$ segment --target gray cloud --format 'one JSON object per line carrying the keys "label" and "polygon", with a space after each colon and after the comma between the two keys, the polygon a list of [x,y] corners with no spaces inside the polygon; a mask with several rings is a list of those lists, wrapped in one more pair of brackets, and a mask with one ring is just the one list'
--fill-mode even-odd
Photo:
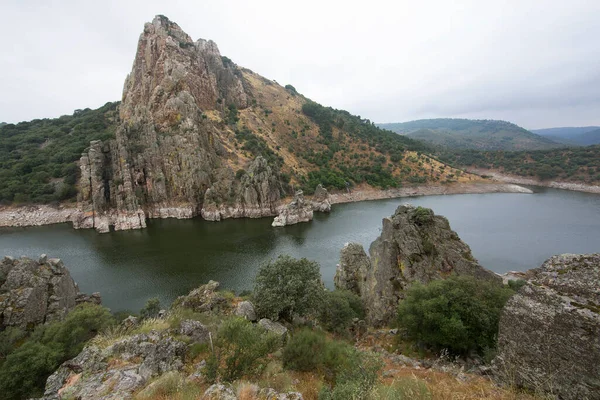
{"label": "gray cloud", "polygon": [[125,77],[130,70],[142,25],[156,14],[167,15],[195,39],[200,37],[215,40],[223,53],[238,63],[282,84],[291,83],[302,93],[323,104],[345,109],[375,121],[388,122],[433,117],[460,117],[506,119],[529,128],[571,125],[600,125],[600,23],[600,1],[580,0],[437,1],[307,1],[292,3],[272,0],[213,2],[152,0],[119,2],[9,0],[3,3],[3,23],[0,28],[4,46],[0,56],[0,121],[11,122],[69,114],[76,108],[95,107],[120,98]]}

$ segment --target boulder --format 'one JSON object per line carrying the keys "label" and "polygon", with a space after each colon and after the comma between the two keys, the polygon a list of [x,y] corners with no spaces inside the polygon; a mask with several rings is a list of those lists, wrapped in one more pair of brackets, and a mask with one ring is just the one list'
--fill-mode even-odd
{"label": "boulder", "polygon": [[122,339],[106,347],[101,347],[93,344],[85,347],[83,351],[73,359],[64,363],[47,379],[43,400],[52,400],[60,398],[79,398],[89,400],[108,400],[129,399],[151,379],[171,371],[177,371],[182,370],[186,344],[173,338],[166,333],[152,331],[147,334],[139,334]]}
{"label": "boulder", "polygon": [[330,196],[327,190],[320,184],[318,184],[311,200],[311,204],[313,211],[318,212],[331,212],[331,205]]}
{"label": "boulder", "polygon": [[60,320],[73,308],[79,303],[88,301],[99,304],[101,300],[99,294],[88,296],[80,293],[77,285],[60,259],[50,258],[43,254],[37,261],[24,257],[16,260],[11,257],[5,257],[0,264],[0,330],[9,326],[14,326],[26,329],[30,329],[39,324]]}
{"label": "boulder", "polygon": [[304,198],[303,191],[297,191],[293,200],[280,211],[279,215],[274,220],[272,224],[273,227],[279,227],[296,224],[302,222],[307,222],[313,220],[313,210],[312,205],[306,202]]}
{"label": "boulder", "polygon": [[218,312],[223,311],[229,307],[227,300],[218,290],[220,283],[212,280],[205,284],[193,290],[187,295],[178,297],[174,303],[174,307],[178,306],[191,309],[197,312]]}
{"label": "boulder", "polygon": [[242,317],[249,321],[254,322],[257,320],[256,312],[252,303],[248,301],[241,301],[237,306],[234,312],[235,315]]}
{"label": "boulder", "polygon": [[280,337],[284,342],[287,337],[288,329],[283,325],[279,323],[266,318],[263,318],[257,323],[267,331],[272,333]]}
{"label": "boulder", "polygon": [[600,399],[600,254],[587,254],[581,255],[565,254],[551,257],[539,268],[528,271],[525,275],[527,282],[506,304],[500,321],[498,341],[498,354],[494,361],[494,372],[499,379],[507,384],[525,388],[537,392],[544,392],[562,399]]}
{"label": "boulder", "polygon": [[451,228],[447,219],[436,215],[429,209],[406,204],[398,207],[392,217],[383,219],[382,234],[370,245],[369,258],[360,244],[348,244],[342,250],[334,281],[337,288],[351,291],[361,296],[365,304],[368,322],[372,325],[378,326],[386,324],[394,318],[399,300],[403,298],[405,290],[414,282],[427,283],[432,280],[444,278],[453,274],[474,276],[479,279],[491,280],[501,284],[502,279],[494,273],[481,267],[471,253],[470,249]]}
{"label": "boulder", "polygon": [[235,393],[230,386],[226,386],[222,384],[213,384],[205,391],[202,400],[237,400]]}
{"label": "boulder", "polygon": [[194,341],[200,343],[204,343],[209,341],[210,336],[210,332],[207,327],[198,321],[192,320],[185,320],[181,322],[179,332],[182,335],[190,337]]}

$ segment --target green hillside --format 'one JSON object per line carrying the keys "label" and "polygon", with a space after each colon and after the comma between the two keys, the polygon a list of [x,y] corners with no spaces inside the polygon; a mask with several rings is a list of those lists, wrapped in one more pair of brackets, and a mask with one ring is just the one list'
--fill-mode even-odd
{"label": "green hillside", "polygon": [[531,131],[556,142],[570,145],[585,146],[597,144],[600,144],[600,127],[596,126],[590,126],[586,127],[565,127],[541,129]]}
{"label": "green hillside", "polygon": [[503,150],[537,150],[561,147],[561,145],[549,139],[535,134],[510,122],[495,120],[447,119],[426,119],[400,123],[379,124],[380,128],[388,129],[397,133],[407,135],[414,139],[426,141],[436,145],[454,149]]}
{"label": "green hillside", "polygon": [[108,103],[96,110],[76,110],[73,115],[50,119],[41,119],[15,124],[7,124],[0,126],[0,204],[32,202],[37,203],[45,203],[73,198],[76,194],[75,186],[78,170],[75,161],[79,159],[83,150],[88,147],[91,140],[103,140],[114,137],[117,115],[116,110],[118,103]]}

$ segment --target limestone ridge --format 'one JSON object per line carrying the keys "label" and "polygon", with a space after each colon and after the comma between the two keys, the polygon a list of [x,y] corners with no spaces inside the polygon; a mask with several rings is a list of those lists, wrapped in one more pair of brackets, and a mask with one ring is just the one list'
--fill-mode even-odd
{"label": "limestone ridge", "polygon": [[398,207],[394,214],[389,218],[384,218],[381,235],[371,244],[368,257],[361,244],[347,244],[341,251],[341,256],[334,280],[337,288],[350,290],[361,296],[365,304],[369,323],[376,325],[388,323],[395,315],[399,299],[403,299],[403,292],[413,282],[426,283],[433,280],[447,277],[454,273],[460,275],[471,275],[477,278],[501,281],[500,277],[479,265],[472,255],[470,249],[450,227],[448,220],[444,217],[435,215],[432,210],[407,204]]}
{"label": "limestone ridge", "polygon": [[83,302],[92,302],[97,304],[101,302],[100,295],[96,293],[90,296],[80,293],[77,285],[72,278],[68,270],[59,259],[48,259],[44,254],[37,261],[24,257],[17,260],[6,256],[0,263],[0,331],[9,326],[15,326],[24,329],[30,329],[39,324],[60,320],[76,305]]}
{"label": "limestone ridge", "polygon": [[80,162],[81,176],[78,204],[80,215],[74,222],[75,228],[94,228],[105,233],[112,224],[116,230],[141,228],[145,227],[145,218],[162,218],[166,217],[187,218],[200,214],[211,220],[232,217],[258,217],[276,215],[278,203],[282,193],[277,171],[273,171],[264,159],[257,158],[244,175],[237,178],[226,160],[229,155],[222,141],[223,130],[206,115],[206,111],[217,110],[224,111],[227,107],[246,108],[252,94],[238,67],[221,55],[215,42],[200,39],[195,42],[177,25],[163,16],[157,16],[152,22],[146,24],[140,38],[132,70],[125,81],[122,100],[119,110],[120,120],[115,139],[106,143],[92,142],[88,151],[82,155]]}
{"label": "limestone ridge", "polygon": [[528,271],[525,275],[528,283],[506,303],[499,325],[498,354],[494,362],[497,375],[508,384],[549,393],[562,399],[598,399],[600,395],[600,291],[600,254],[565,254],[551,257],[539,268]]}

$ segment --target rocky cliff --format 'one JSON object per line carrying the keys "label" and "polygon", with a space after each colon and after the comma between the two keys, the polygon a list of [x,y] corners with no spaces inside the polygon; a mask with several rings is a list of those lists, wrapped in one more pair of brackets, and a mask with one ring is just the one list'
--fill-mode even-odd
{"label": "rocky cliff", "polygon": [[368,257],[360,244],[348,244],[341,250],[341,256],[334,280],[337,288],[350,290],[361,296],[365,304],[369,322],[374,325],[381,325],[390,321],[395,315],[398,303],[403,296],[403,291],[413,282],[425,283],[455,274],[462,275],[472,275],[477,278],[501,282],[501,278],[492,272],[481,267],[472,255],[470,249],[450,227],[448,220],[444,217],[435,215],[431,209],[406,205],[400,206],[390,218],[384,218],[381,235],[371,244]]}
{"label": "rocky cliff", "polygon": [[246,168],[246,172],[236,177],[227,160],[231,156],[224,145],[228,131],[207,116],[209,112],[232,112],[247,107],[250,96],[248,86],[238,68],[229,60],[221,56],[216,43],[201,39],[194,41],[174,23],[163,16],[157,16],[151,23],[147,23],[140,37],[132,71],[126,79],[120,109],[120,123],[116,132],[116,139],[106,143],[92,142],[88,151],[82,155],[80,162],[81,175],[78,202],[82,214],[74,224],[77,228],[94,228],[105,233],[112,224],[117,230],[145,228],[145,218],[169,217],[188,218],[201,213],[206,219],[215,220],[226,217],[258,217],[276,214],[277,205],[282,193],[277,171],[273,171],[264,159],[259,158]]}
{"label": "rocky cliff", "polygon": [[59,259],[48,259],[44,254],[37,261],[24,257],[17,260],[6,256],[0,263],[0,330],[9,326],[15,326],[24,329],[32,329],[35,325],[60,320],[73,308],[80,302],[91,301],[100,304],[100,296],[96,294],[89,296],[80,293],[78,288],[67,269]]}
{"label": "rocky cliff", "polygon": [[494,362],[497,374],[507,384],[543,392],[562,399],[600,399],[600,254],[589,254],[583,255],[565,254],[550,258],[539,268],[528,271],[525,275],[527,283],[505,306],[500,322],[498,342],[498,354]]}

